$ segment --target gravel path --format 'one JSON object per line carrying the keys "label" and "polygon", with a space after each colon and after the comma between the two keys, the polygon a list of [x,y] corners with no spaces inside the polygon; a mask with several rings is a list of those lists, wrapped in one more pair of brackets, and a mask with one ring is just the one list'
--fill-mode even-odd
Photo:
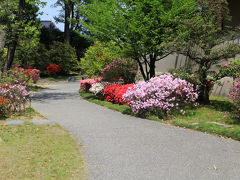
{"label": "gravel path", "polygon": [[89,179],[92,180],[236,180],[240,179],[240,142],[221,138],[199,132],[176,127],[156,122],[124,115],[86,101],[78,96],[79,82],[70,83],[64,82],[60,82],[52,85],[34,96],[32,106],[49,119],[54,121],[62,125],[72,133],[82,145],[81,147],[85,154],[88,168]]}

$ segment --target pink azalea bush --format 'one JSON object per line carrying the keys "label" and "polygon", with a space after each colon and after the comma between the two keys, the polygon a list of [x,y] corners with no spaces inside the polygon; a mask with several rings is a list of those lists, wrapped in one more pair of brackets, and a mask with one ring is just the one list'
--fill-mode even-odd
{"label": "pink azalea bush", "polygon": [[22,110],[23,107],[25,111],[25,106],[26,102],[29,100],[30,93],[26,90],[26,86],[25,86],[21,84],[8,84],[10,85],[1,86],[0,89],[0,95],[3,99],[8,100],[8,105],[10,106],[6,107],[10,110],[15,111],[13,112],[18,112]]}
{"label": "pink azalea bush", "polygon": [[102,75],[104,80],[107,81],[112,82],[121,80],[124,81],[125,84],[132,83],[135,81],[135,77],[137,72],[137,65],[135,61],[130,59],[118,58],[115,59],[115,60],[105,67],[102,71]]}
{"label": "pink azalea bush", "polygon": [[238,119],[236,120],[240,121],[240,73],[236,73],[236,76],[235,81],[233,87],[233,91],[229,94],[229,98],[232,100],[230,102],[234,104],[236,107],[236,112],[233,118]]}
{"label": "pink azalea bush", "polygon": [[123,100],[128,103],[134,113],[140,114],[144,114],[146,112],[156,114],[162,117],[171,113],[174,109],[178,109],[183,115],[184,113],[182,107],[189,103],[193,103],[197,100],[198,96],[197,92],[195,92],[193,85],[185,80],[182,80],[171,75],[161,75],[161,76],[153,78],[146,82],[142,81],[139,82],[131,88],[130,87],[123,96]]}
{"label": "pink azalea bush", "polygon": [[80,80],[80,89],[84,90],[85,91],[89,91],[89,90],[93,84],[98,83],[96,82],[101,82],[102,80],[102,78],[100,77],[98,78],[92,79],[88,79]]}
{"label": "pink azalea bush", "polygon": [[25,69],[16,65],[11,69],[13,70],[8,72],[11,73],[12,76],[15,76],[15,80],[16,79],[21,83],[25,84],[28,83],[31,79],[32,81],[32,82],[36,83],[40,78],[40,71],[37,69],[35,69],[31,66],[28,67],[28,69]]}
{"label": "pink azalea bush", "polygon": [[235,58],[237,59],[232,59],[232,60],[221,67],[218,74],[219,77],[224,77],[228,76],[229,77],[233,77],[234,79],[237,78],[237,73],[239,73],[240,69],[240,58]]}
{"label": "pink azalea bush", "polygon": [[40,73],[38,72],[41,72],[37,69],[34,69],[34,68],[30,66],[29,68],[25,70],[25,74],[27,74],[29,78],[31,78],[34,83],[38,83],[37,82],[40,78]]}

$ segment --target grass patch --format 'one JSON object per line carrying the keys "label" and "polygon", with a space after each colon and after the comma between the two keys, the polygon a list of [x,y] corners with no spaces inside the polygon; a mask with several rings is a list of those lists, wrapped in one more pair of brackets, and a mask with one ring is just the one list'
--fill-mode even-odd
{"label": "grass patch", "polygon": [[[151,120],[158,121],[177,126],[184,127],[220,136],[231,138],[236,140],[240,140],[240,123],[229,116],[227,118],[223,117],[233,108],[233,106],[228,99],[217,97],[210,97],[210,105],[200,105],[197,107],[186,107],[184,115],[179,114],[175,114],[167,119],[166,120],[160,119],[157,115],[146,114],[139,117],[145,118]],[[120,105],[105,101],[100,97],[98,97],[91,93],[88,93],[82,90],[78,91],[82,97],[87,100],[94,103],[125,114],[134,115],[131,111],[130,107],[126,105]],[[228,127],[223,127],[220,125],[231,125]],[[220,124],[213,124],[218,123]]]}
{"label": "grass patch", "polygon": [[31,107],[27,107],[26,110],[26,112],[14,113],[11,114],[6,117],[4,117],[0,116],[0,123],[2,119],[2,121],[11,120],[21,120],[28,121],[36,119],[46,119],[45,117],[40,114],[32,108]]}
{"label": "grass patch", "polygon": [[[0,122],[0,136],[4,142],[0,142],[0,157],[1,161],[0,166],[0,175],[1,179],[73,179],[86,179],[85,170],[85,165],[83,159],[82,152],[80,152],[79,146],[76,142],[65,129],[58,125],[54,126],[44,125],[33,125],[27,121],[33,118],[26,116],[19,116],[15,115]],[[24,125],[13,126],[11,125],[5,125],[5,121],[11,120],[17,118],[25,121]],[[37,117],[39,114],[30,107],[27,112]]]}

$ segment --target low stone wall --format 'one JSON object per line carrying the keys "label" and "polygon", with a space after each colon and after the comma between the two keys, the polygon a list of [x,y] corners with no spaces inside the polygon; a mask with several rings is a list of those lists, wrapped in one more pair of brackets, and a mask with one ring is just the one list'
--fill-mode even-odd
{"label": "low stone wall", "polygon": [[228,77],[224,77],[226,78],[223,78],[220,80],[222,85],[214,85],[213,89],[211,93],[212,96],[224,97],[228,97],[228,95],[232,89],[233,82],[233,78]]}

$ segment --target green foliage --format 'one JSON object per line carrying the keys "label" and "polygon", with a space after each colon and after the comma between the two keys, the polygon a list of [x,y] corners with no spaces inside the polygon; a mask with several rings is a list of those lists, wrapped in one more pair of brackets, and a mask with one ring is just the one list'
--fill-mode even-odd
{"label": "green foliage", "polygon": [[2,57],[0,59],[0,67],[3,67],[4,65],[5,60],[7,55],[7,50],[9,49],[5,48],[4,47],[4,51]]}
{"label": "green foliage", "polygon": [[219,78],[228,77],[233,77],[235,80],[238,72],[239,74],[240,70],[240,58],[235,58],[237,59],[233,59],[228,63],[221,67],[219,71],[216,76]]}
{"label": "green foliage", "polygon": [[83,74],[84,74],[90,77],[97,77],[105,67],[118,57],[121,57],[122,53],[121,54],[121,49],[111,42],[107,43],[102,43],[98,41],[96,41],[93,45],[88,48],[85,54],[84,58],[81,59],[80,66]]}
{"label": "green foliage", "polygon": [[49,63],[56,64],[63,67],[63,71],[65,74],[69,74],[72,71],[76,71],[78,68],[78,63],[75,49],[72,47],[70,45],[59,42],[52,42],[54,43],[50,45],[50,50],[48,51],[49,55]]}
{"label": "green foliage", "polygon": [[[82,7],[81,11],[88,20],[86,23],[83,19],[82,23],[91,33],[95,38],[103,41],[107,41],[111,40],[128,51],[130,57],[138,62],[143,78],[146,80],[155,75],[155,62],[161,59],[172,52],[167,44],[177,37],[181,34],[186,33],[186,30],[179,31],[180,22],[179,24],[179,19],[187,19],[195,10],[195,0],[167,0],[169,1],[161,0],[138,0],[134,1],[130,0],[109,0],[103,1],[93,0],[91,3]],[[146,64],[146,73],[143,69],[143,64]]]}
{"label": "green foliage", "polygon": [[231,18],[229,14],[228,3],[226,0],[222,0],[217,2],[213,1],[205,0],[197,0],[198,10],[194,12],[192,17],[187,20],[178,19],[182,24],[183,31],[187,30],[189,32],[186,34],[179,34],[180,37],[175,45],[176,51],[187,56],[195,62],[197,69],[196,74],[198,75],[201,82],[199,99],[204,103],[209,103],[209,93],[210,89],[211,89],[209,85],[208,76],[212,76],[215,72],[212,71],[212,66],[217,64],[224,59],[232,58],[233,57],[240,52],[240,45],[232,43],[227,43],[223,44],[223,42],[232,38],[236,35],[236,30],[232,27],[227,26],[230,22]]}
{"label": "green foliage", "polygon": [[14,58],[16,46],[21,42],[29,41],[22,46],[28,46],[28,48],[35,45],[38,41],[37,37],[39,33],[39,21],[37,17],[39,13],[39,7],[44,5],[45,3],[40,0],[2,0],[0,7],[0,20],[1,28],[6,34],[6,39],[1,40],[4,41],[8,47],[8,51],[9,55],[7,56],[6,61],[4,67],[4,72],[11,68]]}
{"label": "green foliage", "polygon": [[[17,64],[18,63],[21,63],[18,65],[20,65],[25,68],[29,67],[28,66],[33,64],[33,57],[36,56],[36,50],[38,49],[39,43],[39,38],[40,32],[37,26],[33,26],[33,27],[26,29],[24,34],[19,38],[19,42],[16,50],[14,59]],[[20,60],[20,62],[17,62],[18,60]]]}
{"label": "green foliage", "polygon": [[48,49],[50,45],[51,45],[53,41],[56,41],[63,42],[63,32],[62,32],[52,24],[48,27],[49,28],[43,27],[41,28],[40,41],[40,43],[44,44]]}
{"label": "green foliage", "polygon": [[174,77],[182,79],[187,81],[190,82],[195,85],[195,88],[198,84],[199,85],[202,83],[199,80],[199,76],[197,74],[193,74],[190,69],[184,66],[182,67],[181,67],[177,69],[170,69],[169,72],[170,73],[174,75]]}
{"label": "green foliage", "polygon": [[5,73],[1,73],[0,71],[0,86],[5,86],[7,84],[16,84],[21,83],[22,85],[26,85],[28,86],[33,85],[33,81],[31,79],[24,71],[18,69],[18,68],[14,68],[9,70]]}

